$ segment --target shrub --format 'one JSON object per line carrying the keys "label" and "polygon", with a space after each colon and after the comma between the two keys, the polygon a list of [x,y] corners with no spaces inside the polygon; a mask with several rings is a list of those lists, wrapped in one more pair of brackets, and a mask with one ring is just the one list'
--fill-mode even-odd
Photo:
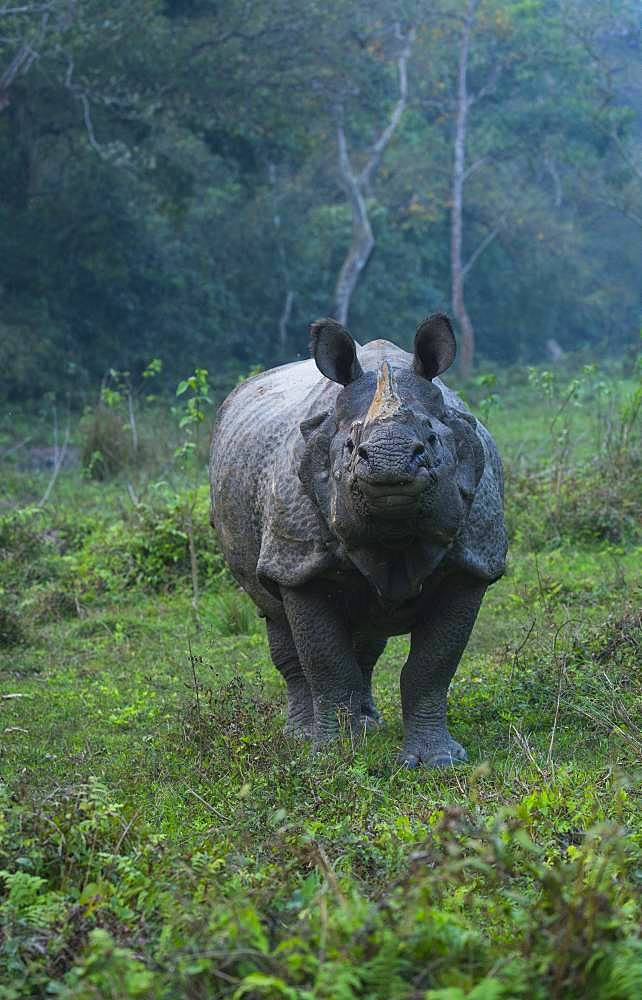
{"label": "shrub", "polygon": [[0,648],[8,648],[20,644],[25,638],[19,616],[12,610],[6,607],[0,606]]}
{"label": "shrub", "polygon": [[550,469],[519,472],[507,468],[506,485],[506,514],[509,537],[521,547],[531,551],[538,551],[548,546],[560,544],[564,540],[586,544],[605,541],[612,543],[635,542],[640,532],[640,499],[638,483],[642,470],[631,454],[631,463],[626,469],[610,467],[605,461],[566,471],[560,476]]}
{"label": "shrub", "polygon": [[54,586],[37,586],[29,590],[21,606],[23,612],[36,624],[45,624],[51,622],[55,622],[78,616],[78,602],[76,596],[68,590]]}
{"label": "shrub", "polygon": [[88,476],[93,479],[103,481],[113,477],[121,472],[131,463],[133,456],[132,440],[117,412],[100,402],[94,409],[86,413],[80,424],[81,440],[81,463]]}
{"label": "shrub", "polygon": [[18,607],[21,597],[29,596],[29,601],[35,608],[40,607],[45,618],[60,617],[64,604],[71,611],[75,586],[69,563],[63,554],[67,547],[78,543],[87,530],[86,518],[79,522],[74,513],[74,523],[55,522],[51,512],[37,507],[26,507],[0,516],[0,595],[4,592],[10,596],[10,603]]}
{"label": "shrub", "polygon": [[43,545],[43,513],[39,507],[26,507],[21,509],[13,510],[0,516],[0,561],[4,563],[9,562],[24,563],[32,560],[39,553]]}
{"label": "shrub", "polygon": [[[81,549],[70,557],[70,561],[81,582],[81,588],[90,595],[105,592],[117,592],[139,586],[151,591],[170,590],[190,575],[189,542],[180,494],[164,495],[158,492],[152,501],[135,505],[127,515],[107,525],[98,525],[86,539]],[[226,573],[221,555],[209,522],[209,497],[207,486],[199,490],[192,525],[201,582],[213,582]]]}
{"label": "shrub", "polygon": [[219,635],[227,636],[252,634],[259,631],[259,620],[255,606],[250,599],[242,591],[234,589],[223,590],[215,596],[211,604],[213,624]]}

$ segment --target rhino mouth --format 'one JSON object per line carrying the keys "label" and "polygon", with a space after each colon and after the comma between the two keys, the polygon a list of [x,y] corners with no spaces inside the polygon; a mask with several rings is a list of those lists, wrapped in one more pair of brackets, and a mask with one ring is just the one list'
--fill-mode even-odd
{"label": "rhino mouth", "polygon": [[380,482],[374,482],[360,479],[358,486],[371,515],[381,518],[392,518],[407,517],[420,512],[422,504],[422,499],[427,483],[422,477],[404,483]]}

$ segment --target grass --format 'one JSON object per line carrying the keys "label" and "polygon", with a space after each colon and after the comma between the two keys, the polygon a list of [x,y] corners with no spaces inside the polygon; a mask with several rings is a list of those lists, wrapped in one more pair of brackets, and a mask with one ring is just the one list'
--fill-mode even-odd
{"label": "grass", "polygon": [[[146,497],[143,510],[134,506],[122,481],[90,483],[73,471],[62,472],[51,503],[42,513],[4,514],[1,606],[18,628],[0,647],[1,884],[0,997],[282,998],[477,1000],[516,997],[627,1000],[642,994],[642,701],[639,538],[633,521],[623,518],[615,539],[585,530],[584,505],[629,508],[631,475],[617,478],[607,500],[587,494],[583,506],[555,495],[555,469],[540,462],[524,470],[514,414],[506,404],[491,415],[491,426],[509,456],[508,507],[514,535],[508,574],[489,592],[450,694],[450,729],[468,748],[471,764],[448,772],[403,771],[395,761],[402,734],[397,680],[409,642],[391,639],[374,679],[386,726],[357,747],[344,740],[321,756],[282,736],[285,691],[268,655],[264,624],[222,570],[206,526],[206,501],[197,507],[201,572],[200,630],[194,625],[184,540],[173,528],[171,504]],[[24,506],[42,493],[47,474],[19,473],[12,465],[4,478],[5,502]],[[540,433],[546,419],[531,398],[518,417],[524,441]],[[581,484],[593,483],[595,464],[567,456],[566,475]]]}

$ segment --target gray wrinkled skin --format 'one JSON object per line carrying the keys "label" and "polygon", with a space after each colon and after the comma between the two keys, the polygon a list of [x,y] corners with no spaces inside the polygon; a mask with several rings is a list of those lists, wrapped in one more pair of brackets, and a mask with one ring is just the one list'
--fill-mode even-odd
{"label": "gray wrinkled skin", "polygon": [[465,751],[449,734],[446,723],[447,689],[466,645],[487,586],[503,574],[506,544],[502,507],[502,467],[491,435],[437,377],[454,358],[454,340],[447,318],[438,313],[419,327],[414,356],[381,339],[359,348],[344,329],[329,319],[312,326],[314,359],[280,367],[246,380],[223,402],[213,440],[211,463],[212,520],[232,573],[266,617],[271,657],[288,684],[287,734],[311,738],[316,747],[338,735],[342,718],[356,733],[381,722],[371,691],[371,674],[389,636],[411,632],[411,651],[400,676],[405,738],[400,759],[407,765],[439,766],[466,759]]}

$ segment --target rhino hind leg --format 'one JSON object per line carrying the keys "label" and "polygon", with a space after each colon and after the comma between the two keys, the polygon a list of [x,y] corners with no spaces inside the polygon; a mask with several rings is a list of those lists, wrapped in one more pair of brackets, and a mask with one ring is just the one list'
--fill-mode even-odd
{"label": "rhino hind leg", "polygon": [[448,766],[467,759],[465,750],[448,732],[446,717],[448,687],[468,641],[487,585],[464,575],[447,579],[422,622],[412,633],[410,654],[401,674],[401,694],[405,736],[400,761],[408,767],[415,767],[421,764],[430,767]]}
{"label": "rhino hind leg", "polygon": [[314,717],[312,697],[308,683],[303,672],[288,624],[268,619],[266,623],[271,659],[287,683],[287,720],[283,731],[285,735],[307,738],[312,736]]}
{"label": "rhino hind leg", "polygon": [[355,640],[355,652],[363,677],[363,688],[361,710],[363,723],[367,728],[381,726],[384,721],[375,703],[372,691],[372,674],[377,661],[384,651],[386,643],[383,639],[360,639]]}

